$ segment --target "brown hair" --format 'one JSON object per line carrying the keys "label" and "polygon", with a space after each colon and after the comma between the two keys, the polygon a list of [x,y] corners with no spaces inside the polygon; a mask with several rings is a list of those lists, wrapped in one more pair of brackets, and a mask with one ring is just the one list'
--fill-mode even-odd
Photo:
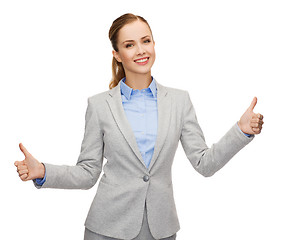
{"label": "brown hair", "polygon": [[[123,15],[114,20],[111,27],[110,26],[109,34],[109,38],[111,42],[113,49],[117,52],[118,52],[118,48],[117,43],[118,45],[118,36],[119,30],[127,24],[131,23],[137,20],[141,21],[147,24],[150,30],[150,31],[152,35],[151,29],[148,23],[143,17],[129,13],[127,13]],[[109,89],[111,89],[118,85],[119,81],[123,78],[125,77],[125,72],[122,63],[117,61],[115,57],[113,55],[112,64],[112,79],[109,85]]]}

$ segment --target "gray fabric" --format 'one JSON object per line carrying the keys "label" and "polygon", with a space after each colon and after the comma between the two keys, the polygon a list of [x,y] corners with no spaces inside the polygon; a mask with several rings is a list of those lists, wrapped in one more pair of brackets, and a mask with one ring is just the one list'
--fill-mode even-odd
{"label": "gray fabric", "polygon": [[[144,213],[141,230],[140,229],[139,235],[132,239],[133,240],[156,240],[152,235],[150,231],[147,219],[147,215],[146,206],[144,212]],[[114,238],[110,237],[101,235],[93,232],[85,228],[84,240],[120,240],[122,239]],[[176,238],[176,232],[175,234],[171,236],[166,238],[160,239],[158,240],[175,240]]]}
{"label": "gray fabric", "polygon": [[[86,122],[85,131],[77,164],[73,166],[61,166],[45,163],[47,176],[42,188],[81,189],[89,189],[96,183],[102,170],[103,156],[108,160],[103,169],[104,173],[100,180],[96,194],[90,208],[85,224],[88,229],[103,235],[121,239],[132,239],[137,236],[141,228],[145,203],[146,201],[149,227],[155,239],[160,239],[170,236],[177,232],[180,228],[173,194],[171,169],[177,147],[180,140],[186,155],[195,170],[206,177],[211,176],[228,162],[234,155],[251,141],[255,136],[248,138],[239,129],[236,122],[220,140],[209,149],[206,144],[203,133],[200,127],[188,92],[183,90],[163,86],[156,81],[157,91],[158,117],[158,127],[156,143],[152,159],[149,168],[146,167],[136,142],[134,134],[123,109],[120,90],[120,83],[113,89],[100,93],[88,98],[88,105],[85,117]],[[189,187],[189,183],[185,182],[185,187]]]}

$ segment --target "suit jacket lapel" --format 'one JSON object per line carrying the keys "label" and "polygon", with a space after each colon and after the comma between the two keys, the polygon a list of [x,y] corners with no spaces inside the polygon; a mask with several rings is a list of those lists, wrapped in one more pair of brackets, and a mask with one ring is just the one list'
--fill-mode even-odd
{"label": "suit jacket lapel", "polygon": [[158,124],[157,135],[155,144],[154,151],[149,167],[149,172],[157,159],[160,152],[164,144],[168,131],[170,123],[171,109],[171,98],[167,91],[166,87],[160,84],[156,81],[157,91],[157,98],[158,118]]}
{"label": "suit jacket lapel", "polygon": [[[130,124],[126,116],[122,103],[120,87],[121,81],[116,87],[115,87],[109,91],[110,98],[107,99],[110,109],[117,124],[120,130],[131,148],[145,168],[146,168],[145,164],[136,141],[136,139]],[[170,122],[171,104],[171,98],[167,94],[167,89],[161,85],[154,79],[157,89],[157,96],[158,118],[158,125],[157,136],[153,155],[149,167],[149,171],[154,164],[165,141],[167,134]]]}

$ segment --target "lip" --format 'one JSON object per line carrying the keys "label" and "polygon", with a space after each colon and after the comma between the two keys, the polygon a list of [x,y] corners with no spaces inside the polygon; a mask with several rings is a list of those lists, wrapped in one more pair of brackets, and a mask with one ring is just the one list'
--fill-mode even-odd
{"label": "lip", "polygon": [[[134,60],[135,63],[140,65],[144,65],[148,63],[149,61],[149,57],[144,57],[142,58],[141,58]],[[142,60],[143,59],[147,59],[147,61],[143,62],[137,62],[135,61]]]}
{"label": "lip", "polygon": [[136,59],[133,61],[141,60],[146,58],[150,58],[148,57],[144,57],[142,58]]}

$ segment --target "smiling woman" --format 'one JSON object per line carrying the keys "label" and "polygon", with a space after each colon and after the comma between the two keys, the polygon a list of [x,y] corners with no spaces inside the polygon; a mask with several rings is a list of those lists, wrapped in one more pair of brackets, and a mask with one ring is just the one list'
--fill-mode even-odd
{"label": "smiling woman", "polygon": [[113,78],[109,86],[110,90],[89,97],[85,118],[85,132],[81,147],[81,153],[75,166],[62,166],[38,162],[21,143],[20,148],[25,156],[24,161],[14,163],[22,181],[33,180],[36,188],[89,189],[95,185],[102,171],[104,157],[108,160],[104,167],[104,173],[99,183],[96,194],[89,210],[85,225],[85,240],[114,240],[118,239],[139,240],[174,240],[180,227],[173,195],[172,174],[172,165],[178,144],[180,140],[186,156],[195,170],[205,177],[210,177],[223,167],[233,156],[254,139],[254,135],[260,133],[263,123],[263,115],[252,112],[258,100],[255,96],[250,106],[241,117],[216,144],[209,148],[206,144],[204,136],[197,119],[194,107],[190,99],[189,93],[185,90],[162,86],[151,74],[151,68],[155,60],[155,44],[150,27],[142,17],[131,14],[125,14],[114,21],[108,34],[113,47],[113,63],[112,67]]}

